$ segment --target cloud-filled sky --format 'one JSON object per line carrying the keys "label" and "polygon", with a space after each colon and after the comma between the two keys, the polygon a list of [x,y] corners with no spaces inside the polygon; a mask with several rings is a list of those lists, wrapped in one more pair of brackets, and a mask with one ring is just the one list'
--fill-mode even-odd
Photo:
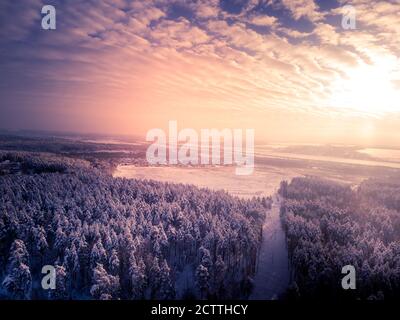
{"label": "cloud-filled sky", "polygon": [[[169,120],[178,120],[179,127],[208,128],[255,128],[257,139],[274,140],[381,143],[396,143],[400,126],[400,1],[340,0],[150,0],[143,1],[113,0],[43,0],[2,0],[0,4],[0,128],[141,134],[154,127],[166,128]],[[41,29],[41,7],[50,3],[56,8],[57,30]],[[356,29],[346,30],[342,28],[342,16],[347,13],[346,3],[355,8]]]}

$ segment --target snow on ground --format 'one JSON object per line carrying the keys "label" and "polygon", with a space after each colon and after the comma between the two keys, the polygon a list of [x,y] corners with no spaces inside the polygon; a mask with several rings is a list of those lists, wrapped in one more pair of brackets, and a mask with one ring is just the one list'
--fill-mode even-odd
{"label": "snow on ground", "polygon": [[269,196],[275,193],[281,181],[285,179],[289,180],[296,175],[296,173],[275,168],[266,170],[265,168],[259,169],[257,167],[252,175],[243,176],[235,175],[235,167],[154,167],[139,167],[132,165],[119,165],[114,173],[114,177],[120,177],[140,179],[151,179],[161,181],[174,183],[193,184],[199,187],[206,187],[215,190],[219,190],[223,189],[233,195],[245,198],[250,198],[254,196]]}

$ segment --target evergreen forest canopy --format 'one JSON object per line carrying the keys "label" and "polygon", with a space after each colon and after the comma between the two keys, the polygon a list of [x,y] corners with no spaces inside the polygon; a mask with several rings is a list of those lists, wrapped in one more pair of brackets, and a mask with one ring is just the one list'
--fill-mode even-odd
{"label": "evergreen forest canopy", "polygon": [[[257,255],[262,234],[262,225],[271,203],[269,198],[246,200],[233,197],[224,192],[214,192],[192,186],[115,178],[90,167],[85,161],[26,153],[3,153],[0,161],[17,172],[11,174],[7,171],[0,178],[0,293],[4,298],[21,299],[169,299],[192,298],[246,298],[251,291]],[[56,290],[43,291],[39,283],[43,277],[41,270],[43,265],[55,265],[57,278]]]}

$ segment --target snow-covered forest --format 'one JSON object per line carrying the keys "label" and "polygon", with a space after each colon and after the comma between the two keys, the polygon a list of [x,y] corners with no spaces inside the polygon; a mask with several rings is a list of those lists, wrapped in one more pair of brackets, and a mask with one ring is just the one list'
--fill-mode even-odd
{"label": "snow-covered forest", "polygon": [[[262,225],[271,203],[269,197],[246,200],[233,197],[224,192],[216,192],[185,185],[114,178],[90,167],[83,161],[28,154],[1,154],[2,170],[0,174],[0,294],[3,298],[22,299],[170,299],[193,298],[247,298],[251,290],[257,254],[261,240]],[[41,270],[44,265],[56,266],[56,290],[43,290],[40,284],[43,276]]]}
{"label": "snow-covered forest", "polygon": [[[280,193],[285,199],[281,208],[281,216],[288,241],[289,256],[293,271],[293,283],[288,293],[288,297],[294,299],[316,298],[333,300],[344,299],[397,299],[400,295],[400,181],[397,176],[392,178],[367,180],[355,188],[316,178],[294,178],[290,184],[282,181]],[[341,281],[344,275],[340,272],[345,265],[354,265],[356,272],[357,290],[342,290]]]}
{"label": "snow-covered forest", "polygon": [[[263,225],[272,203],[272,198],[254,198],[250,200],[234,197],[225,192],[199,188],[189,185],[119,178],[115,178],[89,160],[39,152],[0,152],[0,299],[210,299],[249,298],[254,286],[254,278],[261,245]],[[290,183],[282,182],[280,189],[280,215],[287,241],[291,276],[291,287],[281,298],[338,300],[347,299],[395,299],[400,296],[400,179],[394,175],[390,178],[378,178],[366,180],[356,187],[312,177],[294,178]],[[341,268],[346,265],[354,265],[356,272],[357,290],[343,290]],[[44,290],[41,285],[42,269],[47,264],[56,268],[56,290]],[[269,237],[268,232],[264,236],[264,243]]]}

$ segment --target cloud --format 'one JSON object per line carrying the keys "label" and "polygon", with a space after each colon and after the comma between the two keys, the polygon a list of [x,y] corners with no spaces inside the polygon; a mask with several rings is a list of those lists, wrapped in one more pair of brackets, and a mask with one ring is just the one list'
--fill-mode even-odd
{"label": "cloud", "polygon": [[248,21],[251,23],[258,26],[272,26],[276,24],[278,19],[276,17],[263,15],[264,16],[254,16]]}
{"label": "cloud", "polygon": [[322,19],[323,15],[322,13],[318,11],[318,7],[314,1],[315,0],[282,0],[283,5],[288,9],[291,11],[293,17],[297,20],[303,17],[305,17],[314,22],[319,21]]}
{"label": "cloud", "polygon": [[[375,8],[367,1],[355,1],[359,29],[350,31],[341,30],[340,22],[336,25],[320,12],[315,2],[310,0],[282,1],[295,20],[309,19],[315,27],[312,32],[304,32],[295,25],[286,23],[285,17],[273,12],[267,14],[261,9],[277,1],[249,1],[221,4],[218,0],[187,1],[181,0],[174,2],[164,0],[132,1],[54,1],[57,11],[57,30],[50,32],[40,30],[40,1],[26,0],[24,7],[15,1],[7,0],[0,3],[1,38],[2,46],[0,53],[0,93],[7,102],[9,110],[15,102],[14,96],[32,96],[32,102],[27,98],[23,100],[25,113],[33,113],[41,103],[48,106],[46,112],[73,117],[84,108],[86,117],[96,119],[101,115],[124,122],[132,117],[122,115],[140,115],[150,121],[152,117],[145,112],[151,110],[156,118],[188,115],[188,119],[208,117],[217,121],[212,112],[219,114],[223,119],[238,123],[249,114],[258,114],[255,122],[272,117],[277,113],[289,116],[306,115],[311,118],[341,114],[343,110],[330,107],[330,101],[335,92],[333,84],[347,81],[358,68],[369,66],[388,70],[388,78],[397,90],[400,76],[398,5],[391,3],[378,3]],[[327,14],[340,17],[340,9],[333,9]],[[180,12],[170,12],[177,9],[176,3],[186,8]],[[12,12],[14,18],[8,16],[5,12]]]}
{"label": "cloud", "polygon": [[41,16],[40,13],[43,5],[41,0],[28,0],[21,9],[21,3],[13,1],[0,1],[0,42],[7,40],[19,40],[30,34],[35,25],[39,21]]}
{"label": "cloud", "polygon": [[150,36],[154,41],[160,45],[167,47],[182,48],[190,48],[196,45],[204,43],[208,41],[209,37],[206,32],[199,28],[190,24],[186,19],[181,18],[177,21],[163,21],[155,27],[152,31]]}

